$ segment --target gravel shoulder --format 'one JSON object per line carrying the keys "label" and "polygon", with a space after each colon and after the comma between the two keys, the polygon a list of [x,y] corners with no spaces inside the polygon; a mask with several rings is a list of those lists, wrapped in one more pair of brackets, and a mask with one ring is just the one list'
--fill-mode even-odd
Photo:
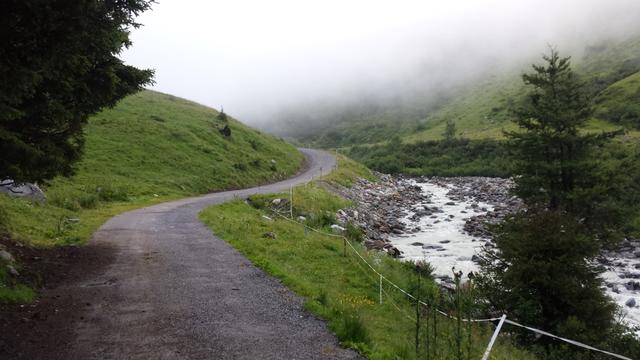
{"label": "gravel shoulder", "polygon": [[247,189],[223,192],[161,204],[125,213],[111,219],[96,232],[87,246],[74,250],[74,256],[63,255],[58,259],[65,265],[54,269],[60,272],[36,304],[2,311],[0,321],[1,330],[0,353],[11,358],[46,359],[123,359],[352,359],[360,357],[351,350],[342,349],[324,322],[303,309],[303,299],[295,295],[277,280],[257,268],[199,222],[197,215],[205,207],[257,193],[277,192],[307,181],[335,167],[335,158],[326,152],[302,149],[307,157],[307,168],[295,177],[278,183]]}

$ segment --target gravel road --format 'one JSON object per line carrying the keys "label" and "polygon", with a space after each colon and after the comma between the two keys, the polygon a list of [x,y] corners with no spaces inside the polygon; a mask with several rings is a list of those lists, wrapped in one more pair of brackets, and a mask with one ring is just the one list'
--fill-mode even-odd
{"label": "gravel road", "polygon": [[[125,213],[110,219],[94,235],[87,248],[96,250],[91,254],[97,263],[107,262],[96,270],[87,270],[87,275],[75,274],[74,280],[45,292],[43,302],[52,313],[48,324],[36,328],[41,341],[24,340],[20,352],[13,348],[15,357],[74,359],[355,359],[360,357],[353,351],[342,349],[324,323],[303,308],[303,301],[278,281],[257,268],[221,239],[217,237],[198,220],[198,213],[205,207],[252,194],[282,191],[294,185],[306,182],[335,167],[335,157],[325,152],[301,148],[307,158],[307,167],[301,174],[281,182],[249,189],[216,193],[157,205]],[[105,259],[101,259],[98,250],[104,254]]]}

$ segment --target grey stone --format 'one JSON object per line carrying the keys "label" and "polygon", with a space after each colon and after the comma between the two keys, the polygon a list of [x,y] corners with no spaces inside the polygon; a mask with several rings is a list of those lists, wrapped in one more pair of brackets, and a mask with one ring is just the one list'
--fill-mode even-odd
{"label": "grey stone", "polygon": [[629,298],[625,303],[626,306],[631,307],[635,307],[636,303],[636,302],[635,298]]}
{"label": "grey stone", "polygon": [[45,193],[41,190],[37,184],[29,183],[15,183],[11,180],[0,181],[0,192],[7,194],[14,197],[20,197],[28,199],[32,201],[41,202],[46,202],[46,197]]}
{"label": "grey stone", "polygon": [[7,262],[14,262],[15,260],[13,256],[8,252],[5,250],[0,250],[0,259]]}
{"label": "grey stone", "polygon": [[7,270],[12,276],[17,277],[20,275],[18,271],[11,265],[7,265]]}

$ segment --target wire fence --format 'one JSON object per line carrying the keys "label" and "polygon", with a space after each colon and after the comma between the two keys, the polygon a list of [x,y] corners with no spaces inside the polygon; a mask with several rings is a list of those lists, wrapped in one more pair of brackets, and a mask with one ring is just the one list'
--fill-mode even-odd
{"label": "wire fence", "polygon": [[447,313],[419,299],[415,296],[392,281],[379,271],[368,261],[364,257],[345,236],[326,232],[309,226],[303,223],[287,217],[275,211],[275,214],[285,220],[304,227],[306,229],[328,237],[343,239],[344,254],[349,248],[364,265],[358,263],[363,271],[369,270],[379,278],[380,304],[383,301],[382,294],[386,294],[388,299],[392,304],[402,315],[415,322],[417,319],[405,313],[393,300],[392,296],[386,292],[382,283],[385,283],[397,290],[405,296],[420,305],[432,310],[445,317],[458,321],[473,323],[490,323],[499,322],[495,330],[484,354],[482,359],[488,359],[493,345],[504,323],[544,336],[546,336],[579,347],[592,351],[597,352],[616,358],[626,360],[634,360],[628,357],[596,348],[592,346],[574,340],[561,337],[539,329],[524,325],[508,319],[506,313],[499,317],[478,319],[457,317]]}

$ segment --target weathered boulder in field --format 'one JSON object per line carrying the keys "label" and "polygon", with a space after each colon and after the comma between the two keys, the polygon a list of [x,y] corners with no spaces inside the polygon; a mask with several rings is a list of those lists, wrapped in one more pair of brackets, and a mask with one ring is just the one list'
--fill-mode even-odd
{"label": "weathered boulder in field", "polygon": [[28,183],[24,183],[18,184],[11,180],[4,180],[0,182],[0,192],[14,197],[20,197],[28,199],[32,201],[42,202],[46,202],[46,196],[40,187],[36,184]]}

